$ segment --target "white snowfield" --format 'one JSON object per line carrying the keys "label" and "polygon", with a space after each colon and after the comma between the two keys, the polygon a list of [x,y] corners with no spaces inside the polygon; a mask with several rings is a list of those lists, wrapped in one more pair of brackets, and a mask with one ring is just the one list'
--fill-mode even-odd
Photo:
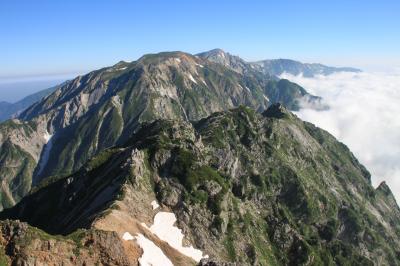
{"label": "white snowfield", "polygon": [[129,232],[125,232],[123,236],[123,239],[129,241],[129,240],[133,240],[135,239],[143,251],[142,255],[139,259],[139,264],[142,266],[173,266],[173,264],[172,263],[159,247],[157,246],[150,240],[141,234],[139,234],[134,238]]}
{"label": "white snowfield", "polygon": [[114,67],[112,67],[108,68],[105,72],[110,72],[121,71],[127,69],[127,67],[122,67],[118,68]]}
{"label": "white snowfield", "polygon": [[134,238],[129,232],[125,232],[122,238],[127,241],[135,239]]}
{"label": "white snowfield", "polygon": [[161,240],[166,241],[169,245],[177,250],[181,253],[193,259],[198,263],[203,258],[208,258],[208,255],[203,256],[203,251],[193,248],[193,246],[187,247],[183,247],[182,243],[184,236],[182,233],[182,230],[173,225],[177,220],[174,213],[164,212],[158,212],[154,218],[154,224],[149,228],[151,232],[158,236]]}
{"label": "white snowfield", "polygon": [[151,203],[153,210],[154,210],[160,207],[156,200],[153,200]]}
{"label": "white snowfield", "polygon": [[193,82],[197,84],[197,82],[190,73],[189,75],[188,73],[188,78]]}
{"label": "white snowfield", "polygon": [[180,58],[175,58],[175,59],[179,64],[181,62]]}
{"label": "white snowfield", "polygon": [[[189,247],[184,247],[182,243],[184,238],[183,231],[174,225],[177,220],[174,213],[166,212],[159,212],[155,215],[153,225],[149,227],[144,223],[141,225],[149,230],[161,240],[165,241],[172,247],[184,255],[189,257],[198,262],[203,258],[208,258],[208,255],[203,255],[202,251],[191,246]],[[127,241],[136,240],[143,251],[143,254],[139,260],[140,265],[144,266],[166,266],[173,265],[172,263],[159,247],[153,242],[141,234],[140,233],[133,237],[129,232],[125,232],[122,237],[122,239]],[[155,199],[151,203],[153,210],[154,210],[160,207]]]}
{"label": "white snowfield", "polygon": [[52,139],[53,135],[48,133],[47,129],[42,137],[45,139],[45,145],[43,149],[41,157],[39,163],[39,169],[38,174],[41,174],[49,159],[50,152],[52,147]]}
{"label": "white snowfield", "polygon": [[43,136],[46,142],[46,145],[52,137],[54,135],[49,134],[47,130],[46,131],[44,134],[44,136]]}

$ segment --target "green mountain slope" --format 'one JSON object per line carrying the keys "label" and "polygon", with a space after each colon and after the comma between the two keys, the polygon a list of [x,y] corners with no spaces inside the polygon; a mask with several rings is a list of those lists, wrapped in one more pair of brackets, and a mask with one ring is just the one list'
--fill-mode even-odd
{"label": "green mountain slope", "polygon": [[177,225],[185,234],[186,242],[208,254],[211,258],[202,260],[201,265],[208,265],[212,262],[234,262],[244,265],[397,265],[400,258],[400,211],[389,188],[383,183],[376,190],[371,186],[370,175],[347,148],[327,132],[299,119],[279,104],[275,104],[261,114],[243,106],[229,111],[219,112],[191,124],[181,119],[167,120],[163,119],[143,125],[118,147],[107,150],[91,159],[81,170],[65,178],[60,177],[47,180],[14,207],[1,213],[1,218],[20,219],[53,234],[70,234],[82,227],[100,230],[116,231],[120,237],[127,231],[133,234],[145,234],[171,258],[173,253],[142,223],[149,224],[158,211],[151,207],[151,200],[157,200],[163,211],[173,211],[177,218]]}
{"label": "green mountain slope", "polygon": [[[18,118],[33,125],[34,131],[26,135],[21,128],[12,128],[8,122],[0,125],[1,142],[0,157],[4,158],[1,164],[3,185],[10,193],[9,202],[16,202],[27,192],[18,188],[12,183],[23,183],[26,188],[36,184],[46,177],[56,175],[67,175],[77,170],[91,157],[108,147],[124,143],[133,131],[137,129],[141,123],[161,118],[166,119],[198,120],[215,112],[243,105],[262,111],[273,102],[281,102],[293,110],[298,110],[301,101],[319,102],[321,98],[310,95],[301,87],[288,81],[280,81],[250,67],[238,59],[247,70],[241,73],[228,66],[201,57],[179,52],[167,52],[147,55],[131,63],[121,62],[111,67],[104,68],[76,78],[59,87],[51,94],[22,112]],[[29,168],[22,164],[15,166],[11,155],[3,145],[10,140],[13,146],[18,147],[22,161],[29,161]],[[30,142],[36,143],[33,148],[25,144]],[[13,166],[14,171],[3,171]],[[24,123],[17,120],[13,120],[17,123]]]}

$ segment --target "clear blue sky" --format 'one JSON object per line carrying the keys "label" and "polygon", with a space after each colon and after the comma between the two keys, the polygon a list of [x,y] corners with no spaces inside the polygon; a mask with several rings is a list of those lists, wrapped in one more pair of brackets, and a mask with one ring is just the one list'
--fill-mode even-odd
{"label": "clear blue sky", "polygon": [[309,62],[316,61],[328,64],[353,66],[394,65],[400,62],[400,1],[345,0],[325,1],[321,0],[265,1],[205,0],[157,1],[153,0],[139,1],[111,0],[84,1],[70,0],[61,1],[51,0],[44,1],[39,0],[2,0],[0,4],[0,79],[17,79],[28,76],[59,75],[82,73],[123,60],[135,60],[143,54],[169,50],[179,50],[195,53],[218,47],[249,60],[272,58],[291,58]]}

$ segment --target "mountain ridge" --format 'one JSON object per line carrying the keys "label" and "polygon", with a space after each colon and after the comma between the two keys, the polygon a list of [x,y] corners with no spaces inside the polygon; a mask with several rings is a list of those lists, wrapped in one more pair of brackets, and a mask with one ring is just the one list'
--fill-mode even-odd
{"label": "mountain ridge", "polygon": [[[396,265],[400,231],[395,225],[400,219],[400,211],[398,207],[393,210],[391,190],[383,182],[376,190],[372,187],[369,173],[357,160],[346,147],[325,131],[299,119],[280,104],[270,106],[262,115],[245,107],[215,113],[201,120],[191,123],[181,120],[169,120],[161,119],[144,124],[122,145],[95,157],[76,173],[43,185],[11,209],[3,211],[0,215],[2,219],[19,219],[53,234],[70,234],[82,228],[117,232],[117,243],[137,245],[122,238],[126,231],[133,235],[143,234],[165,252],[169,258],[174,257],[153,232],[148,231],[155,215],[160,212],[172,212],[177,218],[177,225],[185,234],[186,242],[205,252],[211,258],[202,260],[201,264],[235,262],[244,265],[262,264],[291,265],[337,264],[370,265],[377,263]],[[156,209],[152,206],[154,200],[161,206]]]}
{"label": "mountain ridge", "polygon": [[[207,116],[216,111],[221,111],[243,104],[261,111],[274,102],[282,102],[291,109],[298,110],[302,101],[319,103],[321,98],[308,94],[304,88],[285,80],[278,80],[246,66],[246,73],[240,73],[227,66],[182,52],[166,52],[146,55],[133,62],[120,62],[112,66],[96,70],[71,80],[59,87],[50,95],[23,111],[14,122],[0,124],[1,143],[9,140],[30,164],[21,164],[13,153],[5,153],[1,173],[6,183],[4,191],[11,196],[11,201],[4,198],[2,205],[9,207],[12,202],[20,199],[21,195],[11,183],[21,183],[18,187],[25,187],[24,192],[47,176],[69,174],[78,169],[91,157],[105,148],[121,143],[143,122],[159,118],[177,118],[187,120],[196,120]],[[32,140],[39,145],[33,149],[19,144],[21,142],[27,143]],[[25,126],[25,121],[29,121],[30,127]],[[33,184],[28,178],[33,175]],[[17,169],[8,165],[19,165]]]}
{"label": "mountain ridge", "polygon": [[318,63],[304,63],[297,61],[289,59],[271,59],[267,60],[262,60],[253,63],[260,65],[264,72],[274,75],[279,76],[285,73],[297,76],[302,75],[305,77],[311,78],[320,75],[329,75],[338,72],[351,72],[358,73],[363,71],[357,68],[347,67],[334,67],[328,66]]}
{"label": "mountain ridge", "polygon": [[301,101],[307,101],[318,107],[322,99],[309,93],[300,86],[265,71],[260,67],[218,49],[196,55],[180,52],[167,52],[145,55],[133,62],[120,62],[68,81],[51,94],[22,112],[19,117],[0,124],[0,175],[2,179],[0,198],[3,210],[0,214],[0,263],[36,265],[40,264],[135,265],[143,263],[149,251],[169,265],[397,265],[400,260],[400,210],[389,187],[383,182],[375,189],[371,184],[371,175],[346,146],[327,132],[298,118],[293,112],[301,107]]}
{"label": "mountain ridge", "polygon": [[223,50],[219,48],[197,54],[197,56],[231,67],[234,70],[240,73],[246,72],[250,68],[261,72],[272,77],[279,79],[279,76],[285,73],[291,74],[296,76],[301,75],[311,78],[317,75],[329,75],[338,72],[363,72],[359,69],[350,67],[334,67],[328,66],[318,63],[304,63],[290,59],[269,59],[252,62],[247,62],[239,57],[226,52]]}

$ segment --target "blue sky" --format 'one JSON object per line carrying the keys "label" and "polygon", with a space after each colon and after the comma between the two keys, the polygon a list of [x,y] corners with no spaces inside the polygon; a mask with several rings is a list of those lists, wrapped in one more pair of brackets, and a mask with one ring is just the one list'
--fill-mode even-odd
{"label": "blue sky", "polygon": [[341,65],[361,67],[388,66],[400,65],[400,1],[341,1],[231,1],[226,0],[216,1],[183,1],[140,1],[110,0],[84,1],[70,0],[66,1],[44,0],[27,1],[11,0],[2,0],[0,6],[0,80],[16,80],[29,77],[73,75],[116,63],[120,60],[134,60],[146,53],[170,50],[179,50],[195,53],[218,47],[249,60],[272,58],[290,58],[310,62],[320,62],[333,65]]}

